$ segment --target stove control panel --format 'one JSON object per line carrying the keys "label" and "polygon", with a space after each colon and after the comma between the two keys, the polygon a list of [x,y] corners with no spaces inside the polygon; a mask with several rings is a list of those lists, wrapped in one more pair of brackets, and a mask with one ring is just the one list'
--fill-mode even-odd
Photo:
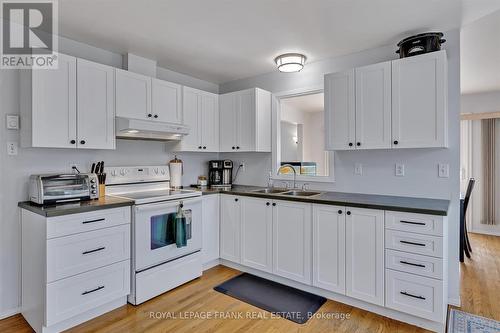
{"label": "stove control panel", "polygon": [[106,182],[108,185],[113,184],[138,183],[142,182],[163,181],[169,181],[170,179],[169,168],[166,164],[161,166],[144,166],[122,167],[105,167],[105,171],[107,174],[107,178]]}

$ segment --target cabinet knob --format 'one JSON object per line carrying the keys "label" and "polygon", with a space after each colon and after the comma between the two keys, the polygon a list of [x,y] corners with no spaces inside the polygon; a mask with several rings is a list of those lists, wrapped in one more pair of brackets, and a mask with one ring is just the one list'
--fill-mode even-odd
{"label": "cabinet knob", "polygon": [[272,206],[276,206],[276,203],[272,203]]}
{"label": "cabinet knob", "polygon": [[238,147],[237,145],[236,149],[240,149],[239,145]]}
{"label": "cabinet knob", "polygon": [[357,146],[361,146],[361,143],[359,142],[357,142]]}
{"label": "cabinet knob", "polygon": [[148,114],[147,117],[150,118],[152,117],[152,114]]}
{"label": "cabinet knob", "polygon": [[235,148],[233,145],[232,149],[234,150]]}
{"label": "cabinet knob", "polygon": [[203,149],[206,149],[206,146],[203,146]]}
{"label": "cabinet knob", "polygon": [[269,206],[271,204],[268,202],[266,202],[266,206]]}
{"label": "cabinet knob", "polygon": [[202,146],[198,146],[198,149],[202,149]]}
{"label": "cabinet knob", "polygon": [[70,143],[72,144],[76,144],[76,140],[71,140]]}
{"label": "cabinet knob", "polygon": [[393,142],[396,146],[398,143],[398,141],[396,140]]}
{"label": "cabinet knob", "polygon": [[353,143],[351,142],[348,144],[351,148],[353,145]]}
{"label": "cabinet knob", "polygon": [[236,203],[237,202],[240,200],[237,198],[234,199]]}
{"label": "cabinet knob", "polygon": [[156,114],[155,113],[154,118],[158,118],[158,115]]}
{"label": "cabinet knob", "polygon": [[349,211],[346,212],[347,215],[351,215],[351,212]]}
{"label": "cabinet knob", "polygon": [[85,140],[81,140],[80,143],[81,145],[82,143],[82,145],[86,143],[86,141]]}
{"label": "cabinet knob", "polygon": [[338,210],[338,214],[342,214],[342,210]]}

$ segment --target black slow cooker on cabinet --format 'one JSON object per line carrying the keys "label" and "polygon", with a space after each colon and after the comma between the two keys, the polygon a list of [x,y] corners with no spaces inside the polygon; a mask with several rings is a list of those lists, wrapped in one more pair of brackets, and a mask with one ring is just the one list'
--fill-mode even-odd
{"label": "black slow cooker on cabinet", "polygon": [[412,36],[404,39],[400,41],[397,45],[400,49],[396,51],[400,56],[400,58],[403,58],[426,53],[437,51],[441,50],[441,46],[446,40],[442,38],[444,33],[438,32],[429,32]]}

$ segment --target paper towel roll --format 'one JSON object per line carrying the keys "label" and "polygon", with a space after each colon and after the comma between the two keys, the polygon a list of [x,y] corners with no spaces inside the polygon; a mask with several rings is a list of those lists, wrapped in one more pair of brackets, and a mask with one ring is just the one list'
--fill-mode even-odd
{"label": "paper towel roll", "polygon": [[180,163],[172,162],[169,164],[170,170],[170,174],[171,178],[170,182],[170,186],[174,188],[180,188],[182,185],[182,162]]}

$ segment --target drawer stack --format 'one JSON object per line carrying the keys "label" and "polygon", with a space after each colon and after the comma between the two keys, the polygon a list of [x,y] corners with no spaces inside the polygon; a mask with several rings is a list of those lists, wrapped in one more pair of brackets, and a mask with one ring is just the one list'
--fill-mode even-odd
{"label": "drawer stack", "polygon": [[[46,218],[24,210],[22,214],[23,242],[23,290],[40,290],[39,293],[23,293],[23,314],[35,331],[55,331],[72,326],[79,321],[78,316],[87,317],[99,307],[123,298],[130,293],[130,206],[83,213]],[[32,304],[39,304],[39,308],[34,308]]]}
{"label": "drawer stack", "polygon": [[434,321],[444,322],[446,305],[444,281],[446,246],[443,235],[447,218],[439,216],[386,211],[385,220],[385,304],[389,308]]}

